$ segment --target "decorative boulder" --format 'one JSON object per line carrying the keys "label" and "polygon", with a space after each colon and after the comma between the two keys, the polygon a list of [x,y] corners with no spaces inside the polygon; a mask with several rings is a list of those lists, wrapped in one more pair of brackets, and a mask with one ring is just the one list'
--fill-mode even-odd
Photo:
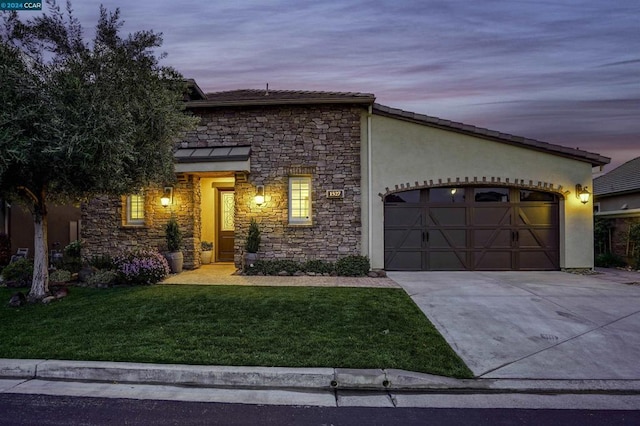
{"label": "decorative boulder", "polygon": [[9,302],[9,306],[12,307],[19,307],[25,305],[27,301],[25,295],[21,292],[15,292],[11,297]]}

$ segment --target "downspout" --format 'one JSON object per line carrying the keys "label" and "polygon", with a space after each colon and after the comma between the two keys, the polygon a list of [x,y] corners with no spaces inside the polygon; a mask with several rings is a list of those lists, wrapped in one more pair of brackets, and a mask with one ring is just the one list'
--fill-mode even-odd
{"label": "downspout", "polygon": [[368,109],[367,124],[367,168],[368,208],[368,256],[370,260],[372,257],[372,244],[373,230],[372,226],[373,204],[373,200],[372,196],[373,192],[372,187],[372,154],[371,150],[372,144],[372,132],[371,128],[372,120],[372,105],[369,105]]}

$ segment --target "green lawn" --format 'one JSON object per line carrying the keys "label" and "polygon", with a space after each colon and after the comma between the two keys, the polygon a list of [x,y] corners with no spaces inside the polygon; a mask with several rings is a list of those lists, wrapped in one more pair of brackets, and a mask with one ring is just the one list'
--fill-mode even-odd
{"label": "green lawn", "polygon": [[222,365],[373,368],[396,368],[462,378],[473,375],[405,293],[398,289],[282,287],[195,286],[157,286],[104,289],[71,288],[68,298],[46,305],[30,305],[20,308],[10,308],[6,304],[14,290],[0,288],[0,300],[5,301],[0,308],[0,358],[30,358]]}

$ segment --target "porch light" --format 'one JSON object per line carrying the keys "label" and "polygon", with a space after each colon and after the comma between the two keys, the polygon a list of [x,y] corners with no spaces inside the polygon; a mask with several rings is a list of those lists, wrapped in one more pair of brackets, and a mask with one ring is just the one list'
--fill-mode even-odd
{"label": "porch light", "polygon": [[171,187],[164,187],[164,191],[162,196],[160,200],[161,201],[161,205],[166,208],[167,207],[172,204],[173,198],[173,188]]}
{"label": "porch light", "polygon": [[584,204],[588,203],[590,198],[591,193],[588,191],[587,186],[583,187],[579,184],[576,184],[575,191],[576,189],[576,197]]}
{"label": "porch light", "polygon": [[257,205],[261,205],[264,204],[265,200],[265,195],[264,197],[265,190],[263,185],[257,185],[256,190],[256,194],[254,199]]}

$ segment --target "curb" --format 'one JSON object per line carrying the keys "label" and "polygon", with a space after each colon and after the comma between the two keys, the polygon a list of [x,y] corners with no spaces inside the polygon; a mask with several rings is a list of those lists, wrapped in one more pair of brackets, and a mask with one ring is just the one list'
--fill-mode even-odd
{"label": "curb", "polygon": [[91,361],[76,361],[25,359],[0,359],[0,379],[25,379],[49,381],[72,381],[162,385],[192,387],[248,389],[330,390],[378,391],[452,393],[572,393],[601,393],[640,394],[640,380],[582,380],[458,379],[394,369],[296,368],[279,367],[225,366],[212,366]]}

